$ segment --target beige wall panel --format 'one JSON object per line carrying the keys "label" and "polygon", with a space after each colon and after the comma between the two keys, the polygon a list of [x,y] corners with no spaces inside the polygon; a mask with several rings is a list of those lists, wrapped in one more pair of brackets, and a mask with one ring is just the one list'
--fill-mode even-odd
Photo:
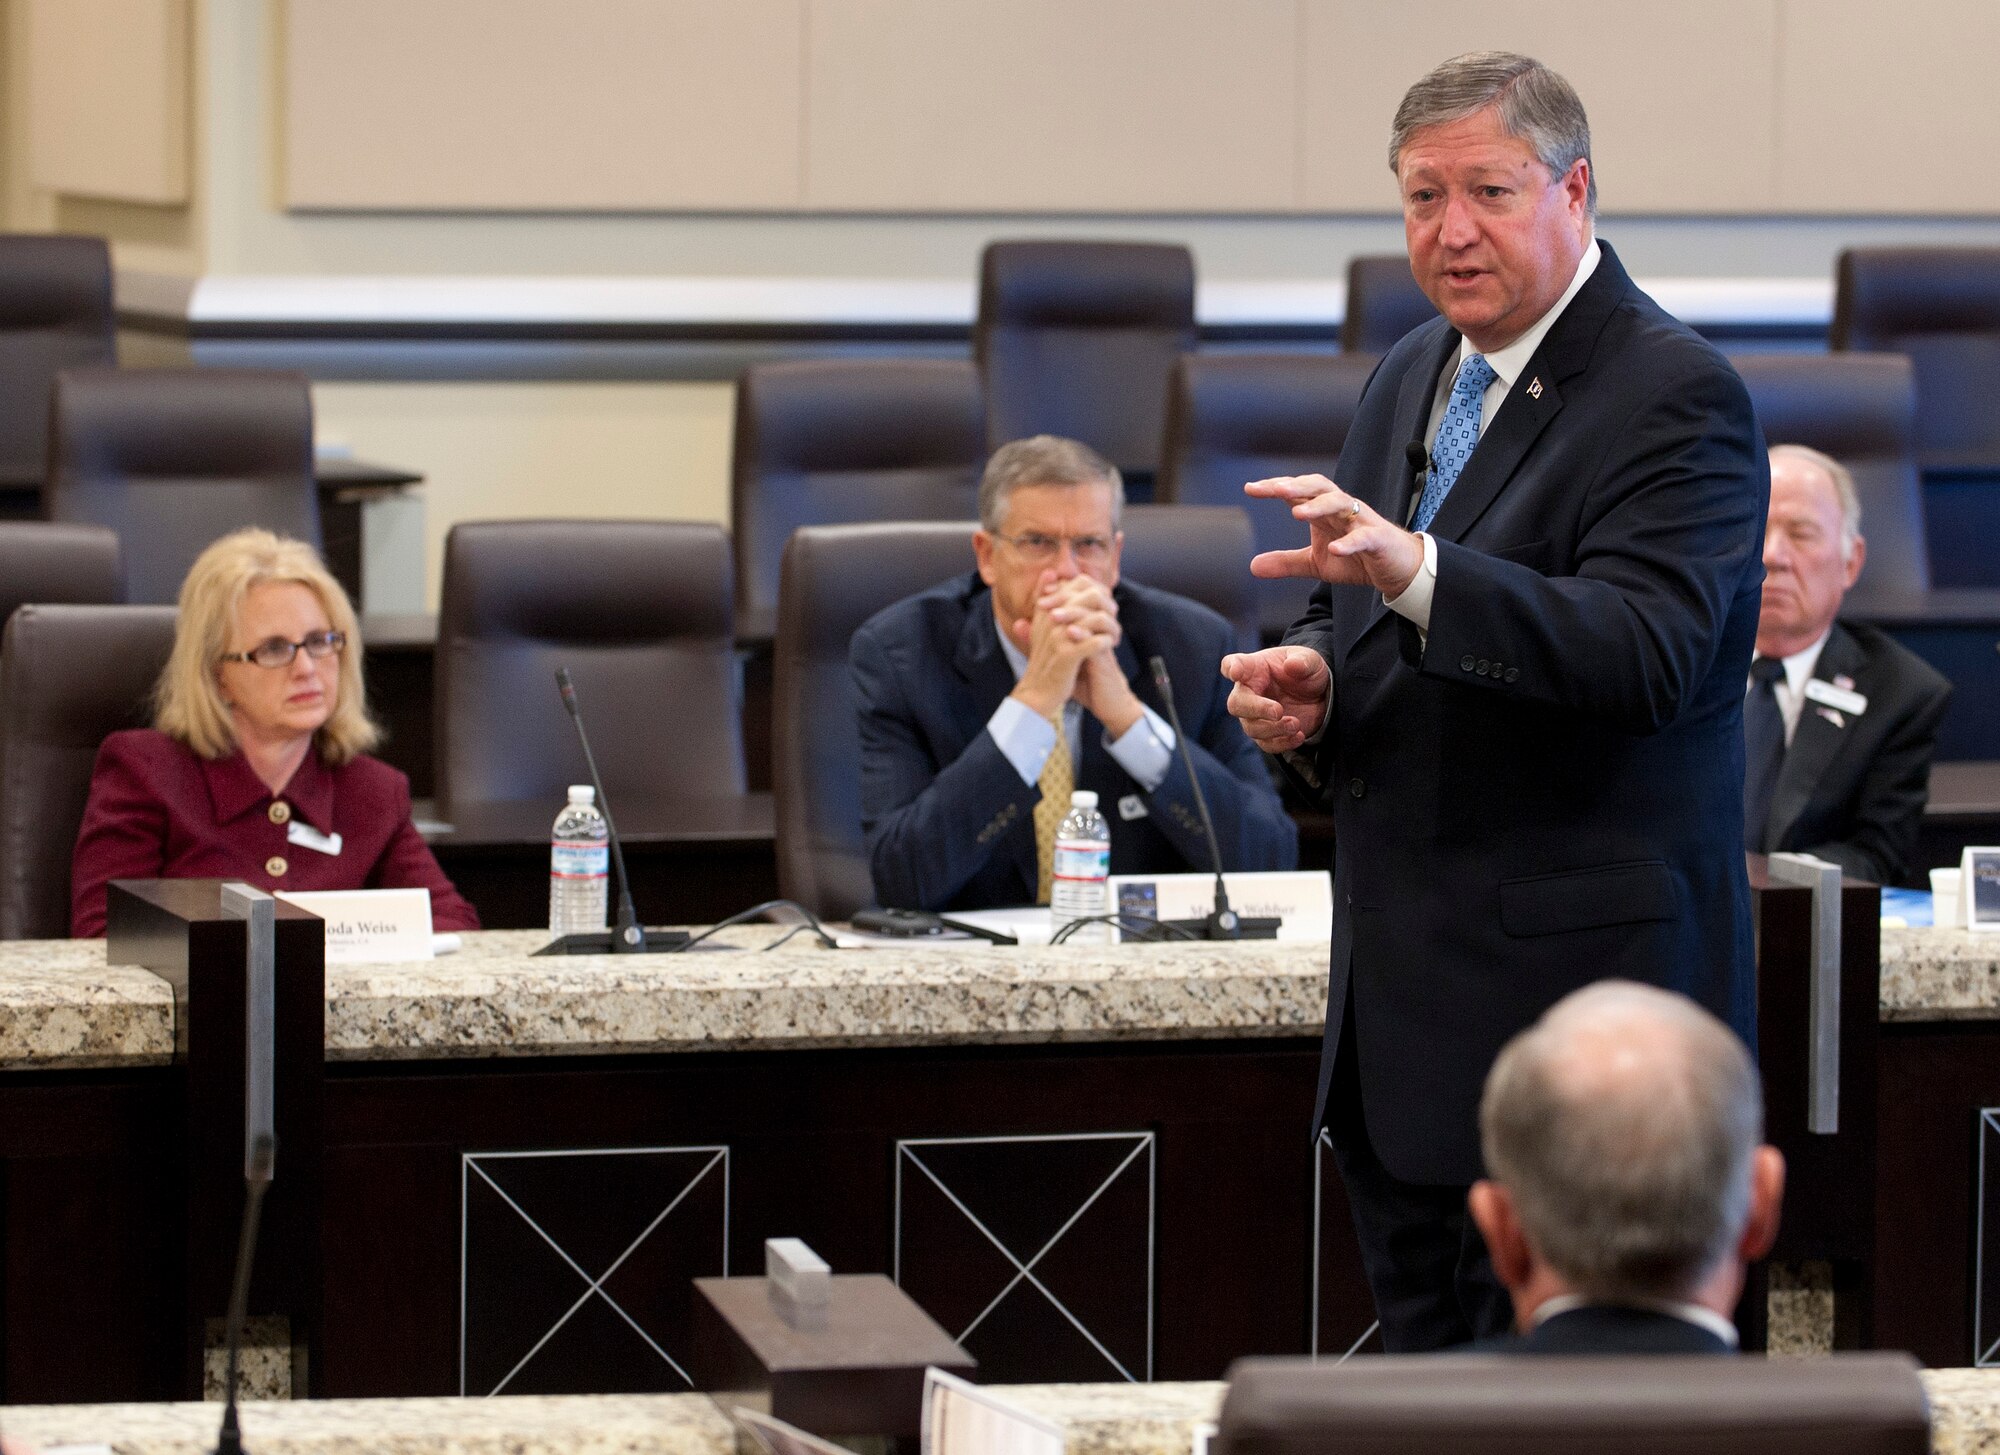
{"label": "beige wall panel", "polygon": [[343,442],[362,458],[405,466],[426,474],[427,600],[433,611],[440,596],[443,538],[459,520],[540,517],[654,518],[727,522],[733,386],[726,384],[501,383],[389,383],[317,383],[313,390],[319,438]]}
{"label": "beige wall panel", "polygon": [[1860,0],[1784,0],[1781,104],[1779,113],[1780,203],[1786,210],[1975,213],[2000,209],[2000,100],[1996,100],[1995,64],[2000,55],[2000,6],[1989,0],[1923,0],[1899,5]]}
{"label": "beige wall panel", "polygon": [[1300,0],[1306,9],[1308,90],[1304,124],[1305,194],[1310,206],[1335,210],[1372,210],[1399,205],[1385,154],[1392,117],[1403,92],[1435,64],[1462,51],[1492,47],[1536,55],[1574,83],[1589,113],[1602,208],[1608,211],[1770,211],[1775,199],[1774,91],[1777,49],[1777,0],[1608,0],[1582,7],[1543,0]]}
{"label": "beige wall panel", "polygon": [[807,93],[806,202],[818,208],[904,210],[1285,210],[1297,205],[1298,19],[1294,0],[810,0]]}
{"label": "beige wall panel", "polygon": [[27,0],[30,172],[35,185],[54,193],[154,204],[185,204],[189,194],[189,0]]}
{"label": "beige wall panel", "polygon": [[285,13],[285,198],[290,207],[419,209],[636,209],[794,206],[799,192],[800,0],[288,0]]}

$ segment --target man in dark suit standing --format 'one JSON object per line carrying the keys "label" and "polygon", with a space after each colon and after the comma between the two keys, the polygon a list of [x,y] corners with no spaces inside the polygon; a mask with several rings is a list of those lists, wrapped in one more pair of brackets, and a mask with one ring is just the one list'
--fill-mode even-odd
{"label": "man in dark suit standing", "polygon": [[1488,1077],[1480,1110],[1482,1147],[1491,1178],[1474,1184],[1468,1203],[1513,1306],[1518,1335],[1488,1341],[1487,1350],[1552,1354],[1724,1353],[1738,1346],[1730,1315],[1741,1295],[1746,1265],[1767,1254],[1777,1235],[1785,1172],[1783,1154],[1762,1142],[1763,1113],[1760,1083],[1747,1051],[1731,1030],[1686,998],[1630,982],[1606,981],[1573,993],[1505,1047]]}
{"label": "man in dark suit standing", "polygon": [[887,608],[864,624],[849,648],[859,707],[862,816],[877,899],[885,906],[910,909],[984,908],[1049,903],[1054,837],[1075,789],[1093,790],[1111,828],[1113,874],[1212,868],[1194,796],[1145,664],[1157,654],[1166,664],[1228,870],[1289,869],[1297,863],[1297,837],[1258,752],[1229,711],[1214,665],[1231,646],[1233,631],[1222,616],[1191,600],[1120,579],[1121,477],[1108,461],[1076,441],[1041,436],[1001,446],[988,463],[979,493],[981,528],[973,535],[978,571]]}
{"label": "man in dark suit standing", "polygon": [[1334,919],[1319,1109],[1343,1176],[1388,1349],[1439,1349],[1505,1330],[1509,1311],[1464,1204],[1481,1167],[1475,1112],[1482,1080],[1504,1040],[1573,988],[1612,975],[1684,991],[1754,1044],[1752,941],[1742,839],[1742,697],[1757,615],[1768,468],[1748,394],[1722,356],[1641,294],[1595,231],[1588,125],[1575,91],[1537,61],[1478,52],[1446,63],[1409,90],[1398,110],[1391,146],[1414,275],[1443,315],[1400,340],[1368,382],[1334,482],[1316,475],[1251,483],[1249,494],[1288,500],[1311,534],[1305,548],[1257,557],[1257,574],[1318,576],[1312,606],[1279,647],[1224,660],[1232,713],[1335,813]]}
{"label": "man in dark suit standing", "polygon": [[1847,468],[1818,451],[1787,443],[1771,449],[1771,497],[1763,554],[1765,569],[1758,632],[1745,709],[1745,841],[1752,852],[1802,851],[1839,864],[1851,876],[1890,886],[1904,881],[1921,824],[1937,730],[1950,698],[1951,684],[1921,659],[1877,629],[1836,620],[1842,601],[1861,571],[1866,552],[1858,493]]}

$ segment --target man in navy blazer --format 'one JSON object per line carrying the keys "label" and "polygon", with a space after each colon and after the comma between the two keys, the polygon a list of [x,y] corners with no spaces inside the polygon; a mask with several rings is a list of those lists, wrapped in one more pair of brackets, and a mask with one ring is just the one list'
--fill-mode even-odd
{"label": "man in navy blazer", "polygon": [[1069,807],[1069,788],[1095,791],[1111,830],[1112,874],[1212,869],[1193,793],[1146,665],[1156,655],[1165,661],[1227,870],[1291,869],[1297,864],[1297,837],[1258,751],[1229,712],[1215,665],[1232,646],[1232,630],[1222,616],[1196,602],[1119,579],[1121,480],[1115,467],[1076,441],[1041,436],[1004,445],[989,461],[980,489],[981,528],[973,536],[979,570],[889,607],[863,625],[849,648],[859,710],[862,815],[877,900],[886,907],[934,910],[1047,904],[1054,831]]}
{"label": "man in navy blazer", "polygon": [[1571,989],[1610,975],[1682,990],[1755,1044],[1752,940],[1742,835],[1743,691],[1758,610],[1768,465],[1747,392],[1723,357],[1637,290],[1610,247],[1596,240],[1587,120],[1569,84],[1527,57],[1478,52],[1445,63],[1404,96],[1392,143],[1414,275],[1443,314],[1393,347],[1367,385],[1333,482],[1319,475],[1252,482],[1249,494],[1288,500],[1310,533],[1307,547],[1257,557],[1257,575],[1316,575],[1322,583],[1283,646],[1225,660],[1233,713],[1335,813],[1334,922],[1318,1109],[1342,1172],[1389,1350],[1443,1348],[1505,1329],[1508,1311],[1463,1201],[1482,1168],[1474,1115],[1482,1079],[1505,1040]]}
{"label": "man in navy blazer", "polygon": [[1777,1235],[1785,1176],[1784,1156],[1764,1142],[1760,1080],[1745,1047],[1730,1029],[1686,998],[1630,982],[1601,982],[1568,996],[1504,1048],[1487,1080],[1480,1110],[1482,1145],[1491,1176],[1472,1187],[1468,1204],[1512,1305],[1518,1333],[1474,1346],[1487,1351],[1545,1354],[1726,1353],[1739,1344],[1731,1315],[1742,1293],[1746,1266],[1769,1253]]}

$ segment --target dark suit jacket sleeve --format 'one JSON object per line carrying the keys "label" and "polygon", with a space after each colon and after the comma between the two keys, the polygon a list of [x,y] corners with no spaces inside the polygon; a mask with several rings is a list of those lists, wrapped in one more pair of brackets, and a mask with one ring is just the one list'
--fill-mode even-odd
{"label": "dark suit jacket sleeve", "polygon": [[166,861],[169,808],[149,777],[132,734],[114,734],[98,749],[89,794],[73,855],[71,878],[71,935],[77,938],[95,938],[106,932],[108,883],[112,880],[160,878]]}
{"label": "dark suit jacket sleeve", "polygon": [[[1298,833],[1272,783],[1261,752],[1227,711],[1226,683],[1214,669],[1199,676],[1176,674],[1176,697],[1185,695],[1183,725],[1190,733],[1190,754],[1214,822],[1224,868],[1232,871],[1287,870],[1298,867]],[[1177,752],[1167,774],[1148,798],[1157,825],[1189,865],[1205,869],[1212,862],[1188,777]],[[1232,647],[1226,625],[1187,644],[1195,663],[1218,662]],[[1189,691],[1198,681],[1210,684],[1205,692]]]}
{"label": "dark suit jacket sleeve", "polygon": [[1903,879],[1916,844],[1928,795],[1928,782],[1936,735],[1951,695],[1949,684],[1928,684],[1873,757],[1854,800],[1852,831],[1843,839],[1806,846],[1802,851],[1841,865],[1850,876],[1893,886]]}
{"label": "dark suit jacket sleeve", "polygon": [[398,824],[368,876],[367,888],[424,888],[430,893],[433,930],[441,933],[480,929],[478,913],[456,890],[413,823],[408,780],[402,772],[393,770],[392,804],[387,811]]}
{"label": "dark suit jacket sleeve", "polygon": [[[1617,432],[1617,454],[1598,469],[1582,501],[1574,563],[1564,575],[1543,575],[1529,542],[1518,551],[1494,556],[1440,540],[1427,648],[1411,623],[1399,621],[1405,659],[1426,674],[1476,689],[1509,693],[1589,716],[1622,732],[1653,733],[1673,722],[1707,678],[1731,603],[1760,549],[1764,505],[1762,445],[1746,391],[1732,369],[1691,349],[1683,353]],[[1481,676],[1468,663],[1504,663],[1506,671]]]}
{"label": "dark suit jacket sleeve", "polygon": [[999,847],[1008,830],[1031,812],[1041,793],[1024,781],[983,727],[952,764],[935,763],[905,693],[909,686],[921,687],[921,673],[905,651],[872,624],[857,634],[850,648],[850,665],[856,697],[859,739],[861,816],[877,900],[886,907],[935,910],[944,908]]}

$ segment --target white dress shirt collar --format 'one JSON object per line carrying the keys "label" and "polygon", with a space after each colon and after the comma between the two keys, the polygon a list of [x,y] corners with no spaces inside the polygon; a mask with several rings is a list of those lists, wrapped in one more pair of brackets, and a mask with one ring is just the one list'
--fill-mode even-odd
{"label": "white dress shirt collar", "polygon": [[[1516,339],[1502,348],[1485,353],[1484,357],[1496,376],[1496,383],[1503,392],[1510,390],[1548,332],[1596,269],[1602,257],[1601,249],[1594,237],[1580,258],[1575,274],[1563,294],[1541,317]],[[1468,338],[1462,338],[1453,371],[1453,376],[1465,359],[1478,351]]]}
{"label": "white dress shirt collar", "polygon": [[[1831,625],[1818,639],[1805,648],[1782,659],[1785,675],[1783,681],[1775,685],[1775,695],[1781,713],[1787,746],[1792,742],[1803,713],[1805,686],[1812,678],[1832,629]],[[1747,679],[1752,686],[1755,679]]]}

